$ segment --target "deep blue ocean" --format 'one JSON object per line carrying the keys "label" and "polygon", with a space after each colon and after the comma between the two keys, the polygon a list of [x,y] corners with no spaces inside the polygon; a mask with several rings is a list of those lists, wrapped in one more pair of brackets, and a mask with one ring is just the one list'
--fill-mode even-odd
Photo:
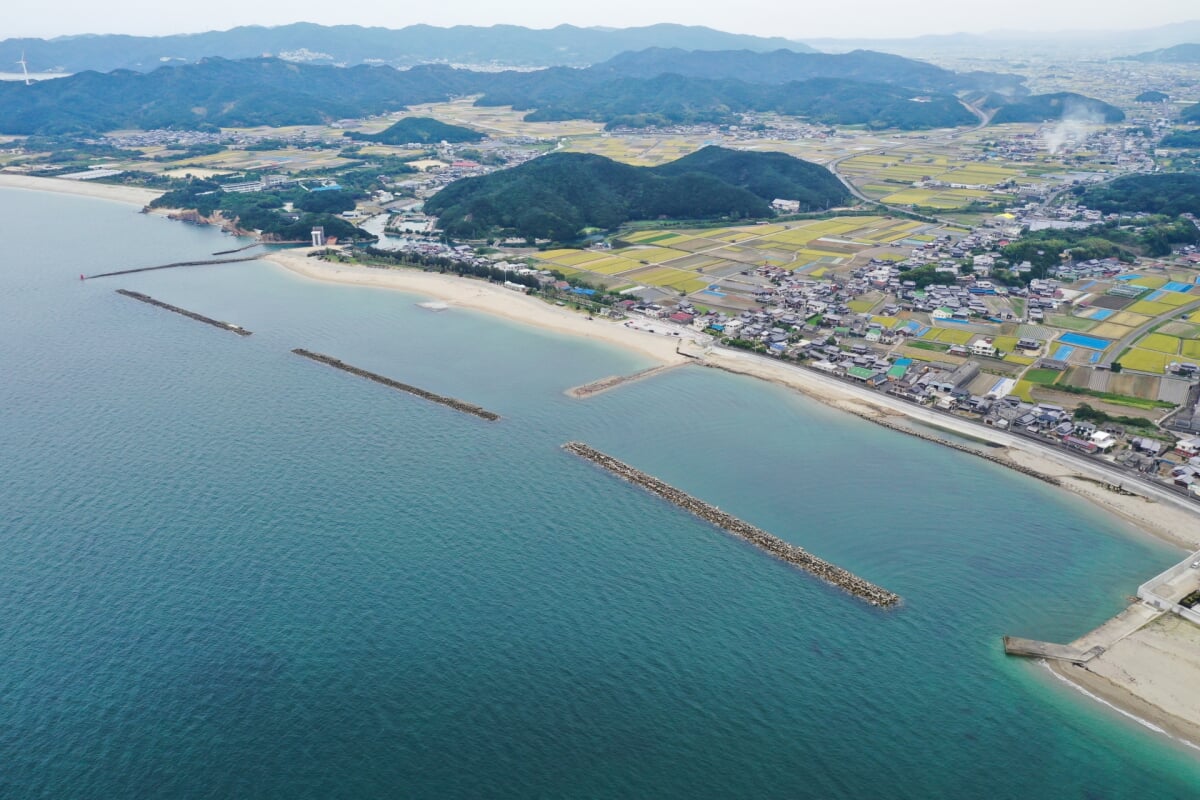
{"label": "deep blue ocean", "polygon": [[[581,402],[562,394],[576,384],[648,365],[635,355],[458,310],[428,312],[409,294],[308,282],[261,261],[79,282],[78,274],[203,257],[236,244],[225,235],[149,216],[115,203],[9,190],[0,194],[0,798],[1182,798],[1200,796],[1200,754],[1134,723],[1054,680],[1041,666],[1002,655],[1004,633],[1067,642],[1119,611],[1140,582],[1181,556],[1062,492],[991,464],[859,421],[767,384],[697,367],[678,370]],[[880,613],[559,449],[569,439],[580,439],[904,596],[903,608]],[[300,346],[500,412],[503,421],[490,424],[291,355]],[[255,331],[245,339],[114,294],[128,288]]]}

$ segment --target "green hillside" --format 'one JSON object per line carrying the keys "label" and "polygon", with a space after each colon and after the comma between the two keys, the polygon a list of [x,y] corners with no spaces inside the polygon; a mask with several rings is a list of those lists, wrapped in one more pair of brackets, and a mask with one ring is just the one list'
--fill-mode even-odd
{"label": "green hillside", "polygon": [[1145,175],[1132,175],[1119,178],[1107,184],[1089,188],[1081,194],[1080,201],[1089,207],[1108,213],[1147,213],[1174,216],[1184,213],[1200,214],[1200,175],[1168,173]]}
{"label": "green hillside", "polygon": [[1200,44],[1189,43],[1143,53],[1129,57],[1130,60],[1136,60],[1145,63],[1188,64],[1200,64]]}
{"label": "green hillside", "polygon": [[804,210],[822,210],[845,202],[850,198],[843,185],[826,169],[780,153],[741,153],[710,147],[678,161],[652,168],[634,167],[592,154],[554,153],[511,169],[454,182],[425,202],[426,211],[439,217],[442,228],[453,237],[477,238],[496,233],[566,241],[576,239],[582,229],[591,227],[609,229],[635,219],[745,219],[771,216],[770,201],[777,198],[800,199]]}
{"label": "green hillside", "polygon": [[707,123],[735,123],[744,112],[772,112],[801,117],[821,123],[915,130],[971,124],[976,118],[951,95],[939,94],[914,97],[920,93],[892,85],[831,78],[821,78],[776,85],[747,83],[742,80],[701,78],[667,74],[651,78],[619,78],[594,86],[557,83],[519,85],[487,94],[479,101],[479,105],[512,105],[518,109],[537,108],[526,117],[532,121],[587,119],[606,123],[610,128]]}
{"label": "green hillside", "polygon": [[1161,147],[1178,148],[1200,148],[1200,129],[1176,129],[1167,134],[1160,142]]}
{"label": "green hillside", "polygon": [[412,104],[438,102],[467,95],[482,95],[481,105],[508,105],[535,113],[534,119],[596,119],[613,125],[732,121],[740,111],[773,111],[807,117],[821,122],[915,129],[969,124],[974,118],[947,92],[896,85],[892,71],[921,83],[954,84],[956,74],[913,61],[869,53],[851,53],[832,61],[814,56],[822,71],[838,73],[782,83],[736,79],[663,74],[647,77],[614,75],[613,70],[553,68],[538,71],[478,72],[428,64],[403,71],[381,66],[336,67],[293,63],[267,57],[234,62],[214,57],[195,64],[165,67],[146,73],[125,70],[106,73],[86,72],[29,86],[17,81],[0,82],[0,134],[25,135],[93,134],[119,129],[245,127],[317,124],[402,110]]}
{"label": "green hillside", "polygon": [[1034,95],[1001,105],[992,120],[992,124],[1031,122],[1040,122],[1060,119],[1067,117],[1085,119],[1108,123],[1122,122],[1125,118],[1124,112],[1114,106],[1099,100],[1070,92],[1059,92],[1050,94]]}
{"label": "green hillside", "polygon": [[444,142],[452,143],[475,142],[485,139],[485,135],[470,128],[444,123],[432,118],[422,117],[408,117],[399,121],[377,134],[346,133],[346,137],[358,140],[393,145],[402,145],[412,143],[426,144]]}

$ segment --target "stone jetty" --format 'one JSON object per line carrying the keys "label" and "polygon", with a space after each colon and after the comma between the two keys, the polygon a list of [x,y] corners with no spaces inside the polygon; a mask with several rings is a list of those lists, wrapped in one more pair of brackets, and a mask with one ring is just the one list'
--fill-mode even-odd
{"label": "stone jetty", "polygon": [[212,326],[233,332],[241,336],[248,336],[253,333],[234,324],[213,319],[185,309],[163,302],[144,294],[130,290],[118,289],[117,293],[148,304],[159,307]]}
{"label": "stone jetty", "polygon": [[154,266],[127,269],[85,276],[81,276],[81,280],[87,280],[175,268],[236,263],[258,260],[259,256],[247,256],[235,258],[199,260],[195,261],[175,262]]}
{"label": "stone jetty", "polygon": [[788,543],[762,530],[591,447],[581,442],[568,442],[562,446],[569,452],[594,463],[621,478],[647,490],[787,563],[796,566],[874,606],[887,608],[897,605],[901,598],[897,595],[817,557],[800,547]]}
{"label": "stone jetty", "polygon": [[625,384],[649,378],[687,364],[667,364],[647,368],[631,374],[607,377],[579,386],[567,390],[566,395],[579,399],[583,399],[609,391]]}
{"label": "stone jetty", "polygon": [[246,251],[258,247],[263,246],[264,242],[256,242],[235,248],[213,252],[212,256],[220,256],[233,254]]}
{"label": "stone jetty", "polygon": [[489,421],[495,421],[500,419],[499,415],[473,404],[427,391],[345,363],[333,357],[296,347],[292,352],[298,355],[343,371],[422,398]]}

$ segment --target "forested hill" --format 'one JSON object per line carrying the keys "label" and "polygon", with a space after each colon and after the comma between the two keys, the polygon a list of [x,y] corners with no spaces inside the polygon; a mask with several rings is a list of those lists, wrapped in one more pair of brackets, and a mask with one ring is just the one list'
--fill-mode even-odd
{"label": "forested hill", "polygon": [[713,52],[658,47],[636,52],[625,52],[591,69],[600,75],[647,78],[668,73],[710,79],[732,79],[754,84],[781,84],[818,78],[835,78],[874,83],[890,84],[916,90],[946,93],[968,90],[1017,94],[1027,93],[1021,76],[986,72],[957,73],[929,63],[886,53],[862,50],[839,54],[801,53],[785,50],[769,52],[752,52],[748,50]]}
{"label": "forested hill", "polygon": [[162,68],[146,74],[124,70],[107,73],[88,72],[27,86],[17,81],[0,82],[0,133],[21,134],[93,133],[123,129],[279,126],[309,124],[399,110],[411,103],[437,102],[465,91],[474,73],[434,65],[403,71],[385,67],[338,68],[295,64],[267,58],[236,61],[214,58],[192,65]]}
{"label": "forested hill", "polygon": [[1116,123],[1125,120],[1125,113],[1118,108],[1100,100],[1069,92],[1060,92],[1051,94],[1035,95],[1009,102],[1000,98],[1001,105],[992,120],[993,124],[1031,122],[1039,122],[1069,118],[1092,122]]}
{"label": "forested hill", "polygon": [[781,153],[740,152],[710,146],[680,160],[652,168],[634,167],[591,154],[553,153],[508,170],[454,182],[425,202],[426,211],[439,217],[441,228],[454,237],[476,238],[498,234],[567,241],[577,239],[584,228],[612,228],[634,219],[745,219],[772,216],[770,202],[776,198],[800,200],[803,210],[823,210],[849,201],[845,187],[827,169]]}
{"label": "forested hill", "polygon": [[426,144],[444,142],[452,143],[475,142],[483,140],[486,136],[478,131],[462,126],[447,124],[435,119],[426,117],[407,117],[376,134],[365,134],[350,132],[345,135],[349,138],[364,141],[394,145],[401,145],[413,143]]}
{"label": "forested hill", "polygon": [[442,101],[454,96],[483,94],[482,104],[511,105],[523,110],[543,109],[542,119],[582,118],[621,123],[651,113],[668,122],[735,121],[737,112],[763,110],[808,116],[823,122],[917,129],[970,123],[970,117],[949,94],[935,94],[879,83],[824,79],[773,85],[672,76],[643,79],[614,77],[606,71],[556,68],[531,72],[476,72],[429,64],[408,70],[362,66],[346,68],[297,64],[269,58],[234,61],[216,58],[189,65],[161,68],[148,74],[124,70],[105,74],[90,72],[28,86],[20,82],[0,82],[0,133],[21,135],[103,132],[118,129],[229,127],[313,124],[402,110],[406,105]]}
{"label": "forested hill", "polygon": [[531,121],[586,119],[605,123],[610,128],[738,122],[744,112],[772,112],[805,118],[818,123],[913,130],[970,125],[977,119],[954,97],[945,93],[917,97],[915,91],[891,85],[836,79],[814,79],[778,85],[751,84],[736,80],[716,80],[667,74],[652,78],[620,78],[594,86],[530,82],[492,91],[478,101],[480,105],[511,105],[518,109],[536,109],[526,116]]}
{"label": "forested hill", "polygon": [[[823,123],[913,130],[968,125],[976,119],[947,89],[970,78],[909,59],[862,51],[839,56],[771,53],[765,57],[793,66],[798,58],[844,77],[815,77],[778,83],[783,75],[804,74],[789,67],[766,71],[756,82],[729,77],[715,78],[669,73],[643,77],[617,75],[612,64],[584,70],[559,67],[534,71],[478,72],[428,64],[403,71],[384,66],[343,68],[300,64],[265,57],[235,62],[219,58],[142,73],[125,70],[102,74],[90,72],[28,86],[18,81],[0,82],[0,134],[92,134],[121,129],[280,126],[321,123],[398,111],[412,104],[438,102],[457,96],[480,95],[479,105],[509,105],[529,113],[532,120],[591,119],[613,127],[705,123],[735,124],[745,112],[777,112]],[[1021,97],[997,93],[975,93],[999,109],[994,122],[1037,122],[1075,115],[1113,122],[1124,119],[1122,111],[1101,101],[1070,93]],[[715,74],[754,74],[742,68],[755,53],[702,53],[713,60]],[[912,87],[908,82],[946,85],[947,92]],[[635,54],[614,63],[637,63],[654,71]]]}
{"label": "forested hill", "polygon": [[1189,43],[1127,57],[1130,59],[1147,63],[1190,64],[1200,64],[1200,44]]}
{"label": "forested hill", "polygon": [[1080,196],[1080,202],[1091,208],[1107,213],[1146,213],[1176,216],[1185,213],[1200,214],[1200,175],[1188,174],[1160,173],[1145,175],[1131,175],[1118,178],[1110,183],[1086,189]]}
{"label": "forested hill", "polygon": [[398,29],[349,25],[326,26],[309,23],[297,23],[275,27],[243,26],[224,31],[154,37],[118,35],[93,35],[42,39],[29,38],[0,40],[0,63],[15,64],[23,52],[32,70],[76,72],[127,69],[150,71],[166,63],[193,63],[206,58],[246,59],[271,53],[310,63],[355,65],[374,62],[402,67],[434,62],[520,66],[584,66],[602,61],[622,52],[656,46],[712,50],[730,49],[771,50],[785,48],[801,52],[814,52],[810,46],[780,37],[762,37],[728,33],[700,26],[662,24],[622,29],[583,28],[564,24],[547,30],[508,25],[438,27],[419,24]]}

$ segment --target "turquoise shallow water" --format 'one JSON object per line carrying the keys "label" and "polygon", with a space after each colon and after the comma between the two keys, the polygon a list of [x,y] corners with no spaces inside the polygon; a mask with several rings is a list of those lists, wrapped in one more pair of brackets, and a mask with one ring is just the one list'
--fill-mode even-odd
{"label": "turquoise shallow water", "polygon": [[[646,365],[634,356],[461,312],[429,313],[404,294],[310,283],[258,262],[79,283],[78,273],[186,259],[224,248],[229,239],[105,202],[0,191],[5,246],[0,281],[0,797],[815,797],[1191,797],[1200,792],[1197,756],[1056,684],[1033,664],[1005,659],[998,643],[1004,633],[1067,641],[1113,614],[1142,579],[1177,559],[1175,551],[1122,530],[1088,506],[1014,473],[841,415],[771,386],[709,370],[683,369],[579,403],[561,394],[568,386]],[[900,611],[878,613],[562,452],[559,444],[577,437],[905,596]],[[502,413],[492,425],[302,360],[287,351],[300,345]],[[256,331],[245,340],[114,294],[126,287]]]}

